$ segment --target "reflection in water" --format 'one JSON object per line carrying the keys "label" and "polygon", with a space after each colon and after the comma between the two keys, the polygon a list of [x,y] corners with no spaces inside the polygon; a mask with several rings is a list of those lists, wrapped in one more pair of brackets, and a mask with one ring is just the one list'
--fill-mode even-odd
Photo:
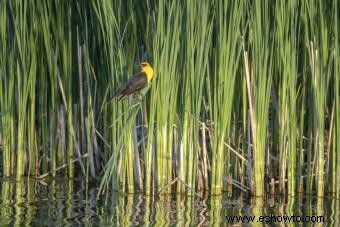
{"label": "reflection in water", "polygon": [[[213,196],[206,198],[188,197],[177,195],[168,196],[162,195],[156,197],[139,194],[121,194],[115,191],[97,198],[97,191],[98,185],[86,186],[88,184],[82,180],[52,179],[47,179],[43,183],[29,178],[19,182],[12,179],[0,179],[0,226],[29,224],[34,226],[47,225],[71,225],[78,224],[92,226],[92,225],[127,226],[216,226],[226,225],[243,226],[250,220],[229,220],[234,217],[255,217],[254,223],[248,225],[262,226],[275,225],[300,225],[295,222],[273,222],[276,216],[299,216],[303,217],[315,215],[324,216],[324,222],[304,224],[314,226],[322,226],[326,224],[332,226],[339,226],[340,202],[333,198],[319,199],[312,197],[304,198],[300,196],[283,198],[249,198],[243,194],[231,198],[226,196]],[[259,216],[263,216],[263,222],[259,222]]]}

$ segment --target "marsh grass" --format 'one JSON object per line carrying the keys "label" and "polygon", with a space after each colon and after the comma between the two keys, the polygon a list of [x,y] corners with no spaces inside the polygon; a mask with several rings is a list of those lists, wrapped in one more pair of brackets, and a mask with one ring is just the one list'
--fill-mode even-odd
{"label": "marsh grass", "polygon": [[[41,177],[60,174],[71,177],[85,175],[87,180],[101,176],[100,192],[110,188],[131,193],[138,191],[153,194],[174,192],[200,196],[206,191],[218,195],[223,191],[250,190],[254,195],[261,196],[270,191],[293,195],[298,192],[316,193],[321,196],[328,192],[340,194],[340,154],[340,128],[339,3],[335,0],[326,3],[314,0],[286,1],[204,1],[120,1],[45,1],[37,5],[34,0],[20,1],[0,1],[0,144],[3,176],[15,176],[19,180],[26,175]],[[139,70],[136,66],[142,60],[150,61],[154,67],[155,75],[150,85],[141,92],[141,99],[131,97],[118,101],[108,102],[109,98],[130,75]]]}

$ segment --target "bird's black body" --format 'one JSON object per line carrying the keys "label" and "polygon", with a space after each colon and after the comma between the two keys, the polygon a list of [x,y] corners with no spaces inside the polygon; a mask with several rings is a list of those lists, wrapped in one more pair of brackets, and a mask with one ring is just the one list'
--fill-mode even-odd
{"label": "bird's black body", "polygon": [[141,90],[147,86],[148,82],[146,74],[143,72],[139,72],[130,77],[119,89],[113,97],[114,98],[118,97],[120,101],[123,97],[124,97]]}

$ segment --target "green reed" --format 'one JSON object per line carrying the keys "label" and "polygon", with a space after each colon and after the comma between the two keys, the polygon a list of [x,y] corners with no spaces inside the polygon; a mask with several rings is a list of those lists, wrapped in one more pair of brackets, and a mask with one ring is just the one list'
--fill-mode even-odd
{"label": "green reed", "polygon": [[[180,118],[182,122],[181,132],[182,136],[180,143],[180,147],[179,174],[178,178],[188,183],[189,190],[186,193],[191,194],[196,187],[198,160],[197,152],[201,149],[198,145],[199,135],[199,126],[202,104],[204,82],[207,75],[207,67],[209,63],[207,59],[211,43],[212,22],[209,10],[211,6],[208,2],[204,3],[199,3],[195,1],[188,1],[184,8],[184,27],[182,33],[185,31],[181,47],[183,51],[183,61],[186,63],[182,65],[182,74],[187,75],[179,79],[182,86],[182,92],[178,94],[182,97],[179,103],[181,107]],[[183,184],[178,184],[177,192],[183,191]],[[196,23],[199,19],[202,23]]]}
{"label": "green reed", "polygon": [[280,77],[276,78],[278,93],[278,123],[279,143],[278,147],[280,160],[280,190],[285,191],[285,183],[286,175],[287,173],[288,185],[288,194],[295,195],[297,180],[296,169],[302,167],[297,164],[298,149],[297,144],[297,95],[298,57],[298,40],[299,36],[298,23],[298,6],[296,1],[289,1],[287,2],[277,2],[276,8],[278,9],[276,22],[277,26],[276,37],[278,50],[277,57],[277,75]]}
{"label": "green reed", "polygon": [[333,3],[333,22],[334,40],[335,40],[333,48],[333,70],[334,93],[333,108],[332,115],[334,119],[333,124],[332,139],[331,154],[329,159],[330,161],[330,165],[329,176],[331,184],[331,192],[335,193],[337,198],[340,198],[340,186],[339,188],[340,180],[340,174],[335,174],[340,172],[340,155],[337,151],[340,146],[340,140],[338,139],[340,135],[340,115],[338,114],[340,110],[340,62],[339,64],[340,56],[340,28],[339,19],[340,15],[339,4],[336,0]]}
{"label": "green reed", "polygon": [[[173,153],[172,153],[174,137],[175,126],[177,121],[176,117],[178,102],[176,98],[179,84],[181,77],[179,74],[181,65],[179,61],[180,55],[180,36],[182,28],[181,26],[183,13],[180,9],[180,2],[174,0],[171,4],[166,1],[160,1],[159,13],[157,19],[158,23],[155,32],[153,55],[157,56],[154,61],[157,82],[154,83],[153,87],[150,108],[150,116],[153,115],[149,122],[149,129],[154,128],[156,136],[149,137],[148,146],[152,146],[150,141],[158,141],[152,151],[149,147],[148,152],[154,151],[153,155],[157,171],[155,174],[156,176],[158,189],[161,189],[171,182],[172,178],[172,165]],[[171,187],[168,187],[164,192],[170,192]],[[172,37],[168,39],[163,39],[163,37]],[[164,108],[157,108],[165,104]],[[148,185],[151,182],[147,181]]]}
{"label": "green reed", "polygon": [[327,31],[330,18],[325,18],[325,13],[329,11],[328,6],[316,1],[306,3],[310,13],[305,22],[307,30],[311,36],[307,36],[308,42],[307,46],[308,52],[311,81],[312,89],[311,88],[313,106],[312,110],[313,118],[313,133],[314,145],[313,143],[314,155],[317,161],[315,162],[316,185],[317,192],[319,196],[324,195],[324,180],[326,143],[325,142],[325,130],[326,126],[325,121],[325,115],[328,110],[326,106],[328,94],[328,86],[330,78],[331,69],[330,41],[329,33]]}
{"label": "green reed", "polygon": [[249,92],[249,101],[253,148],[254,168],[254,183],[253,192],[256,196],[260,196],[264,195],[265,160],[266,157],[268,118],[273,72],[273,44],[270,29],[271,25],[270,20],[270,11],[269,2],[264,1],[258,2],[255,1],[251,7],[250,18],[251,16],[250,31],[250,38],[249,48],[252,50],[246,62],[247,73],[246,73]]}
{"label": "green reed", "polygon": [[[231,114],[232,110],[230,107],[233,103],[236,76],[237,70],[240,66],[240,58],[242,49],[240,48],[241,40],[241,26],[243,14],[245,10],[245,1],[237,1],[233,3],[226,1],[215,1],[216,19],[218,26],[216,29],[216,50],[212,53],[212,57],[215,61],[210,62],[213,73],[212,78],[208,77],[207,80],[209,88],[208,92],[209,106],[213,107],[210,111],[210,118],[214,124],[212,126],[212,163],[211,178],[212,194],[220,194],[222,190],[223,184],[222,180],[224,175],[230,175],[230,171],[227,171],[226,165],[230,165],[225,158],[227,154],[226,150],[228,150],[225,145],[226,137],[229,137],[228,131],[231,120]],[[223,22],[227,21],[231,26]]]}
{"label": "green reed", "polygon": [[[316,1],[208,1],[201,3],[191,0],[179,1],[108,1],[45,1],[37,5],[33,0],[21,1],[8,0],[0,2],[0,153],[3,175],[21,177],[28,174],[43,177],[49,174],[73,176],[85,175],[86,179],[102,177],[101,191],[111,188],[128,192],[143,191],[147,194],[178,192],[194,195],[205,190],[218,195],[223,191],[249,187],[255,195],[261,196],[270,190],[294,195],[296,191],[317,192],[320,197],[329,192],[340,194],[339,177],[340,156],[337,151],[340,147],[339,90],[339,3],[335,0],[327,4]],[[109,98],[128,77],[138,70],[137,64],[145,59],[153,64],[155,75],[151,84],[137,96],[109,102]]]}

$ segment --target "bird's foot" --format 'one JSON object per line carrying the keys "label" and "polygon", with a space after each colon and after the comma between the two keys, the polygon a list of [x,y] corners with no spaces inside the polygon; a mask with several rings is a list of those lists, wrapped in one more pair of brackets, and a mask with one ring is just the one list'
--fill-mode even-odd
{"label": "bird's foot", "polygon": [[140,92],[136,93],[132,96],[136,99],[138,100],[136,101],[140,101],[139,102],[143,100],[144,96],[140,93],[138,93]]}

